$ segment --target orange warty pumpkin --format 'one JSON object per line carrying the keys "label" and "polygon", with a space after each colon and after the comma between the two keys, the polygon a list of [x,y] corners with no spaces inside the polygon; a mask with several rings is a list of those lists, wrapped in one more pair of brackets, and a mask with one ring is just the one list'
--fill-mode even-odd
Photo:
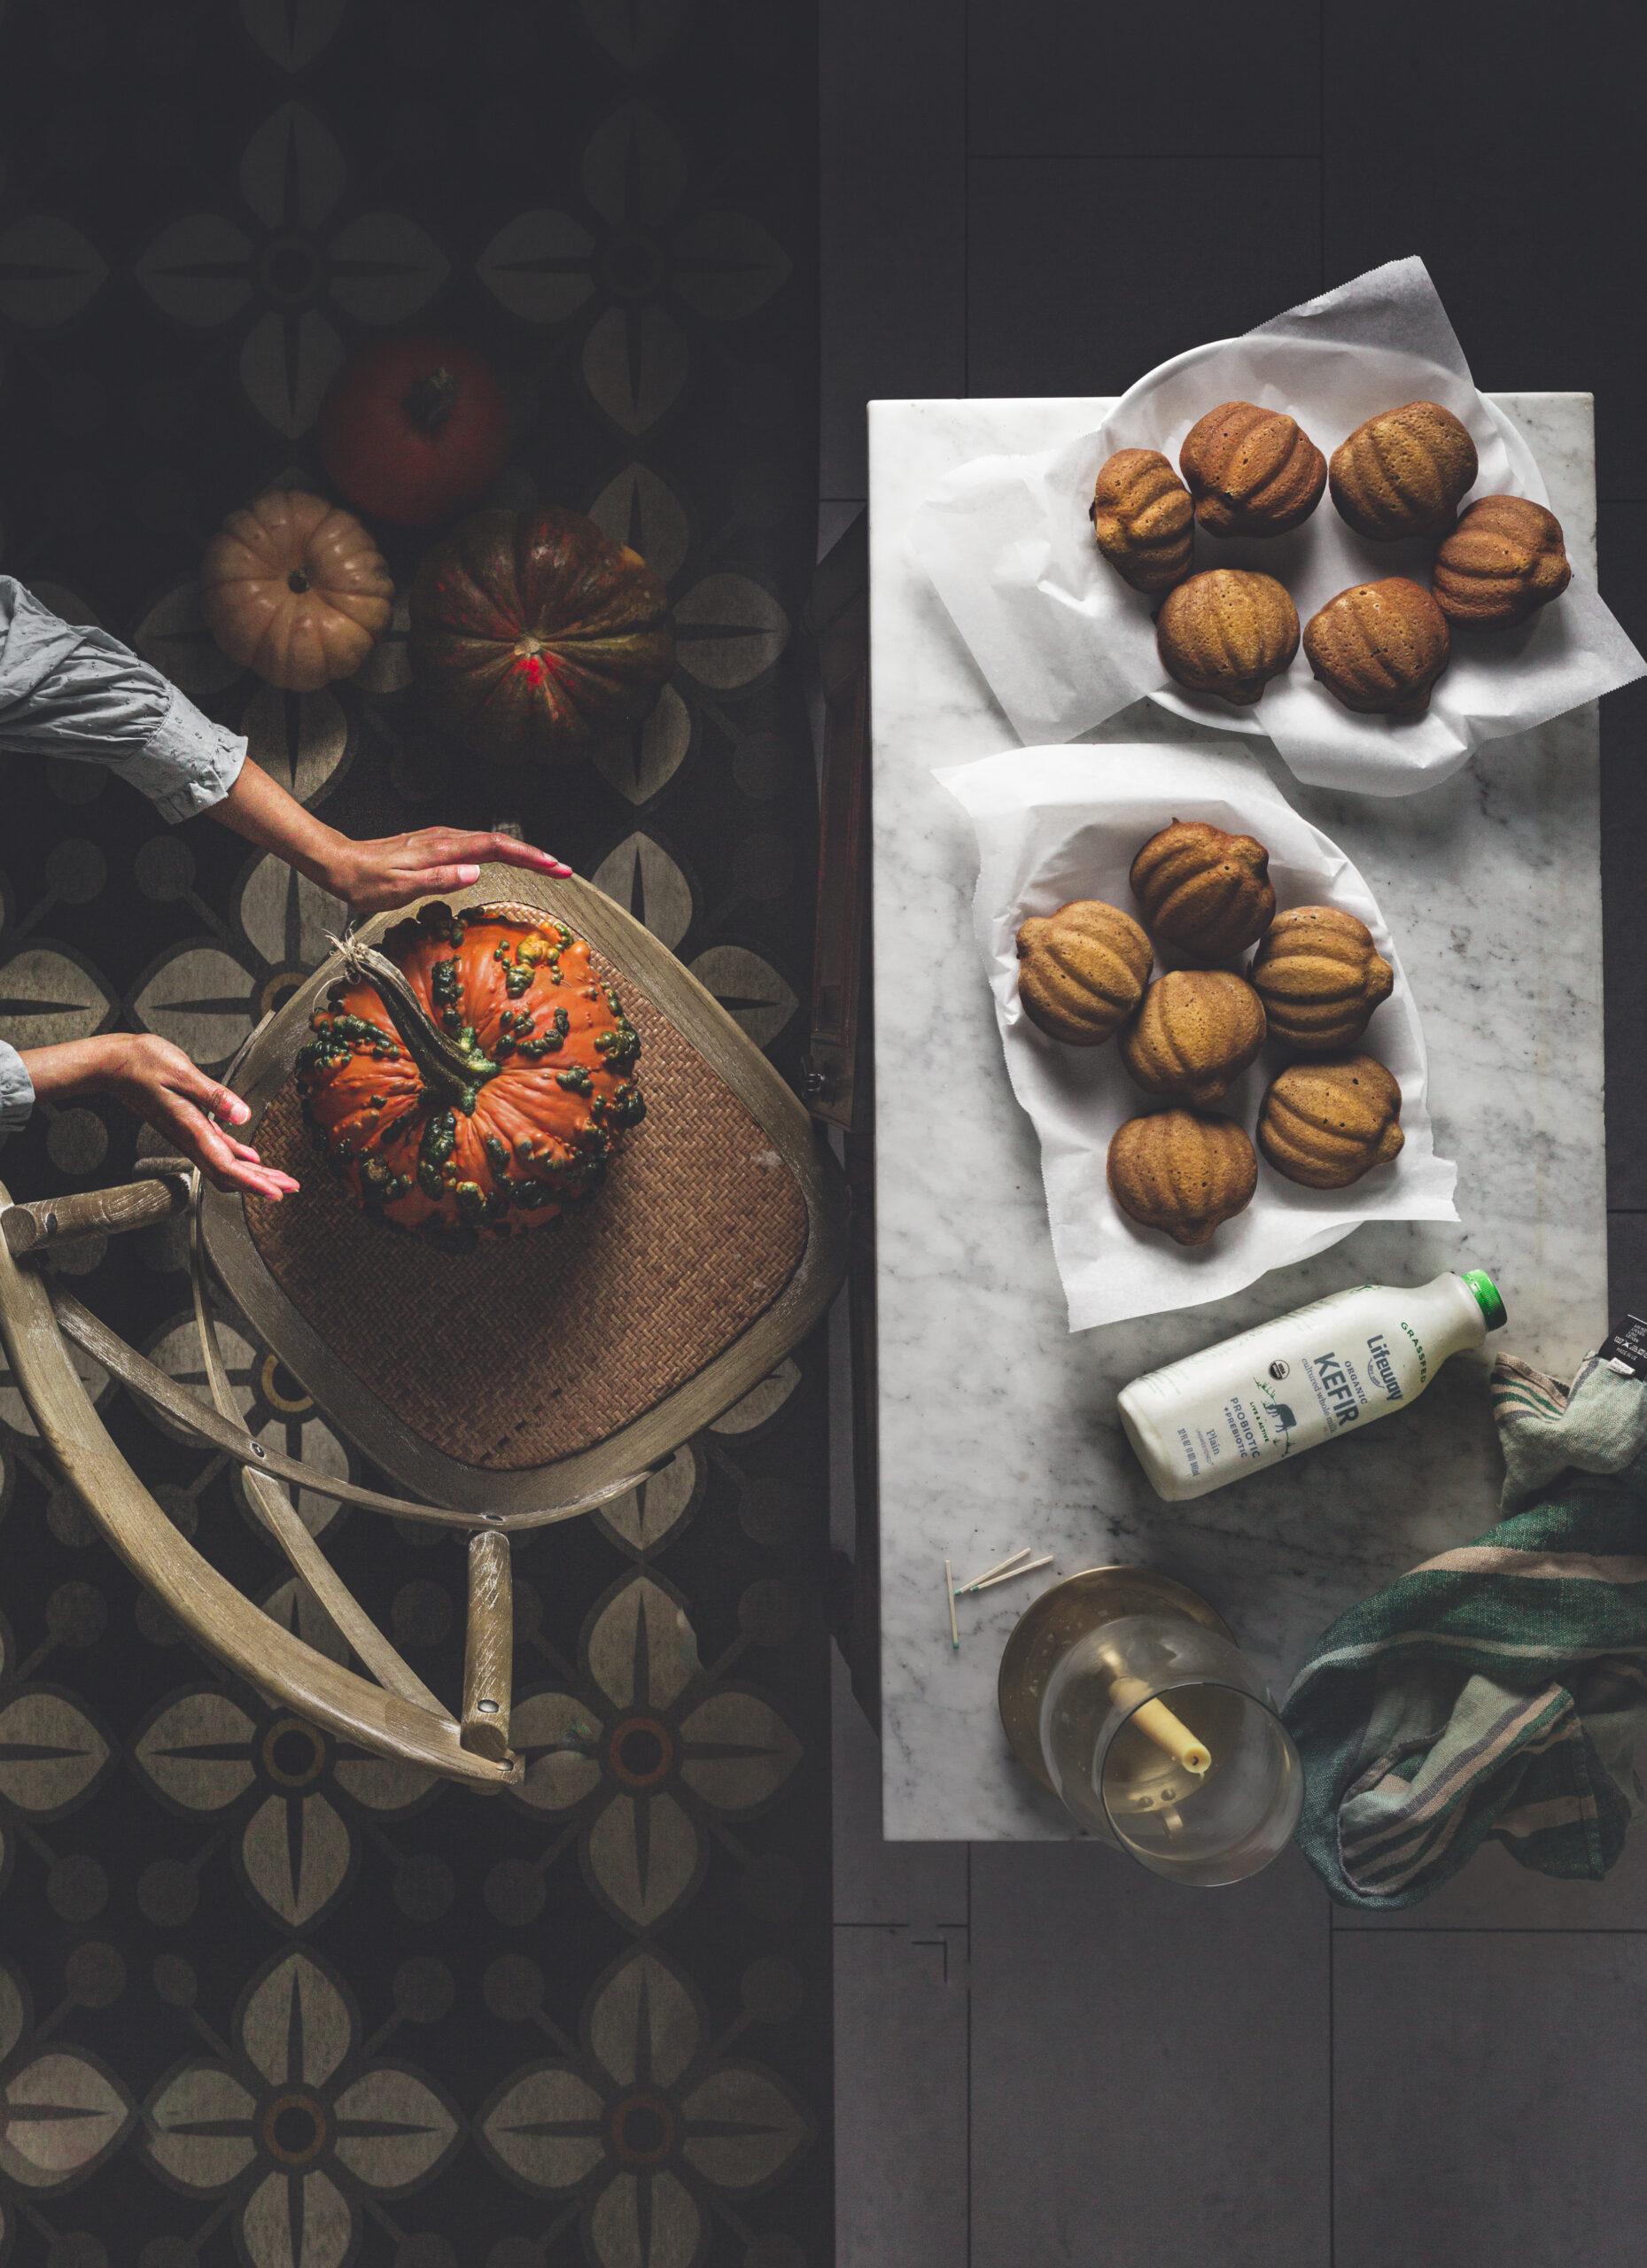
{"label": "orange warty pumpkin", "polygon": [[1530,500],[1512,495],[1494,495],[1472,504],[1438,549],[1433,574],[1433,595],[1450,623],[1458,627],[1486,629],[1515,627],[1565,590],[1572,578],[1560,524],[1553,514]]}
{"label": "orange warty pumpkin", "polygon": [[1288,414],[1237,400],[1221,405],[1203,416],[1186,438],[1180,451],[1180,467],[1195,502],[1197,521],[1214,536],[1273,537],[1298,526],[1314,511],[1326,485],[1327,470],[1325,456]]}
{"label": "orange warty pumpkin", "polygon": [[201,571],[202,617],[217,644],[229,658],[283,690],[313,691],[357,671],[392,621],[393,586],[386,563],[361,524],[351,514],[303,491],[273,490],[232,513],[206,549]]}
{"label": "orange warty pumpkin", "polygon": [[313,1036],[298,1053],[299,1087],[315,1143],[363,1209],[396,1225],[457,1246],[523,1233],[551,1223],[593,1193],[625,1130],[645,1115],[633,1068],[641,1045],[615,992],[594,976],[587,944],[555,919],[502,904],[454,911],[436,902],[386,933],[381,951],[348,945],[349,972],[310,1019]]}
{"label": "orange warty pumpkin", "polygon": [[1099,548],[1130,586],[1144,592],[1164,591],[1190,573],[1193,562],[1193,509],[1189,493],[1163,454],[1152,450],[1125,449],[1113,454],[1098,473],[1091,514]]}

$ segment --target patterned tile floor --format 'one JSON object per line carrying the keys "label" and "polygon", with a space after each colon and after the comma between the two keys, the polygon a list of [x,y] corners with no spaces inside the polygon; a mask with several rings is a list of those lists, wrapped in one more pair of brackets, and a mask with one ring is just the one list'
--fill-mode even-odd
{"label": "patterned tile floor", "polygon": [[[516,820],[631,907],[793,1076],[809,973],[815,781],[791,626],[811,571],[815,453],[815,66],[811,15],[733,0],[18,0],[1,22],[0,561],[67,614],[136,641],[306,802],[354,835]],[[16,1389],[0,1376],[0,2259],[51,2268],[824,2268],[831,2255],[827,1649],[822,1617],[824,1363],[807,1345],[634,1495],[518,1553],[516,1692],[532,1769],[519,1793],[487,1804],[330,1741],[219,1677],[130,1580],[47,1468]],[[359,678],[309,695],[276,694],[223,659],[199,618],[199,552],[225,514],[269,485],[326,488],[314,434],[320,398],[343,358],[388,329],[455,333],[493,361],[512,405],[516,444],[491,503],[569,502],[645,551],[673,595],[681,662],[646,726],[563,773],[487,773],[423,729],[408,680],[405,608]],[[0,837],[0,1018],[24,1045],[115,1026],[158,1030],[215,1065],[322,953],[339,906],[204,818],[175,831],[96,767],[12,760]],[[457,1691],[463,1573],[450,1542],[304,1502],[348,1583],[433,1684]],[[91,1379],[105,1421],[179,1526],[275,1616],[335,1645],[268,1550],[229,1474]],[[179,1243],[166,1232],[76,1250],[77,1291],[175,1374],[191,1370]],[[123,1177],[135,1128],[100,1103],[42,1112],[4,1150],[5,1183],[32,1196]],[[231,1335],[233,1386],[252,1428],[338,1472],[359,1463],[268,1350]],[[403,590],[426,536],[375,528]]]}

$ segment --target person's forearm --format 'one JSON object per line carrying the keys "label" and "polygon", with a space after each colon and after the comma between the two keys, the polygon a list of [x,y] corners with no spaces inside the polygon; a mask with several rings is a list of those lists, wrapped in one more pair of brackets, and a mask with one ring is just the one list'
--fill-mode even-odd
{"label": "person's forearm", "polygon": [[484,863],[493,862],[555,876],[569,876],[571,869],[550,855],[509,835],[434,827],[371,841],[355,841],[319,821],[249,758],[226,796],[214,807],[214,815],[247,839],[283,858],[360,915],[388,911],[438,892],[470,887],[479,878]]}
{"label": "person's forearm", "polygon": [[182,1050],[154,1034],[113,1033],[24,1052],[20,1059],[30,1077],[37,1100],[59,1103],[94,1092],[114,1097],[161,1135],[168,1147],[183,1152],[221,1189],[234,1189],[276,1201],[298,1190],[297,1181],[281,1169],[263,1165],[255,1149],[229,1130],[245,1125],[251,1111],[243,1099],[197,1067]]}
{"label": "person's forearm", "polygon": [[212,815],[258,847],[273,852],[333,895],[346,898],[346,853],[353,848],[350,840],[314,816],[254,761],[248,758],[226,796],[214,807]]}
{"label": "person's forearm", "polygon": [[103,1034],[80,1040],[19,1052],[34,1087],[36,1101],[63,1102],[106,1090],[118,1060],[120,1044],[128,1035]]}

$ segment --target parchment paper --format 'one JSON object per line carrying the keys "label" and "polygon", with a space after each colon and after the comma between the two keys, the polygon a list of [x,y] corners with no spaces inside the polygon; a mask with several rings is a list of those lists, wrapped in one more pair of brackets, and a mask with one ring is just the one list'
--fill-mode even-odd
{"label": "parchment paper", "polygon": [[[1418,1012],[1395,946],[1368,885],[1340,850],[1293,811],[1252,757],[1164,743],[1018,750],[933,774],[972,817],[981,854],[973,917],[1014,1093],[1037,1130],[1051,1234],[1072,1331],[1208,1302],[1232,1293],[1270,1270],[1320,1253],[1370,1218],[1455,1220],[1456,1166],[1435,1156],[1426,1101],[1427,1062]],[[1396,974],[1393,995],[1375,1012],[1361,1045],[1387,1067],[1402,1086],[1404,1146],[1396,1160],[1344,1191],[1314,1192],[1283,1179],[1259,1156],[1257,1189],[1250,1206],[1200,1248],[1186,1248],[1130,1221],[1114,1202],[1105,1177],[1108,1141],[1124,1119],[1167,1106],[1141,1093],[1127,1075],[1116,1044],[1075,1049],[1046,1037],[1023,1014],[1017,998],[1015,936],[1022,921],[1076,898],[1099,898],[1137,914],[1127,876],[1137,850],[1173,819],[1200,819],[1265,843],[1279,911],[1301,904],[1330,904],[1358,915]],[[1288,1058],[1268,1047],[1221,1107],[1252,1134],[1264,1088]]]}
{"label": "parchment paper", "polygon": [[[1239,338],[1200,347],[1160,367],[1132,387],[1098,431],[1052,454],[976,459],[939,483],[912,523],[908,540],[1020,737],[1028,744],[1076,739],[1146,694],[1185,718],[1267,734],[1301,781],[1376,795],[1406,795],[1448,778],[1480,742],[1527,729],[1647,672],[1647,665],[1584,577],[1514,633],[1454,632],[1452,659],[1423,718],[1407,721],[1354,715],[1313,680],[1303,650],[1250,711],[1184,693],[1169,680],[1157,656],[1153,617],[1161,599],[1131,590],[1097,550],[1087,514],[1097,470],[1119,447],[1159,448],[1176,467],[1182,441],[1202,414],[1227,400],[1247,400],[1291,413],[1326,456],[1367,416],[1418,398],[1439,401],[1469,426],[1481,461],[1473,498],[1512,492],[1548,505],[1547,490],[1528,447],[1511,421],[1479,393],[1423,262],[1409,258],[1374,270]],[[1328,492],[1302,527],[1279,539],[1223,540],[1196,531],[1196,565],[1253,568],[1276,575],[1292,593],[1302,625],[1329,598],[1354,583],[1401,574],[1428,586],[1433,541],[1372,542],[1357,536],[1338,515]]]}

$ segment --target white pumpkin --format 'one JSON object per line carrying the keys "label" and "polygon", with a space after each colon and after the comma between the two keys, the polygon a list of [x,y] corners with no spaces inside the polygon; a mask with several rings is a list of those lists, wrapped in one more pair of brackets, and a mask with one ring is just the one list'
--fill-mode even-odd
{"label": "white pumpkin", "polygon": [[274,490],[231,513],[206,549],[201,573],[202,612],[208,629],[225,655],[279,688],[310,692],[357,671],[391,622],[394,588],[386,563],[364,526],[350,513],[301,491]]}

